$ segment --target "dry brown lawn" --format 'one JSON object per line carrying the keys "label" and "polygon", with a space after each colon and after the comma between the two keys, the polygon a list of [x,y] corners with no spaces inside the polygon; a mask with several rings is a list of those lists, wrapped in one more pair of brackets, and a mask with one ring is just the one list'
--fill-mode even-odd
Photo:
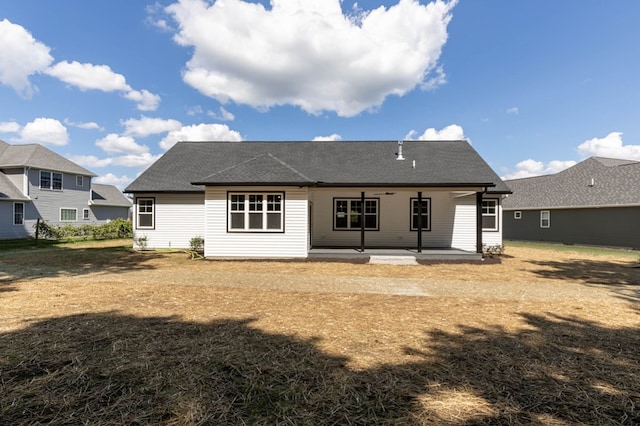
{"label": "dry brown lawn", "polygon": [[317,262],[226,261],[192,260],[184,253],[133,252],[119,242],[0,252],[0,424],[442,424],[459,425],[482,424],[640,424],[640,272],[636,257],[625,254],[593,254],[511,246],[498,262],[404,266]]}

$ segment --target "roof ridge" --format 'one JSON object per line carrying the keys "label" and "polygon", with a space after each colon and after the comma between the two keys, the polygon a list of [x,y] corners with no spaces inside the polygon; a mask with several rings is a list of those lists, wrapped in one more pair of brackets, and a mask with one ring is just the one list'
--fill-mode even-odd
{"label": "roof ridge", "polygon": [[307,176],[296,169],[282,160],[268,152],[267,153],[268,157],[269,156],[280,163],[287,168],[304,179],[311,182],[314,180],[312,179],[311,179]]}

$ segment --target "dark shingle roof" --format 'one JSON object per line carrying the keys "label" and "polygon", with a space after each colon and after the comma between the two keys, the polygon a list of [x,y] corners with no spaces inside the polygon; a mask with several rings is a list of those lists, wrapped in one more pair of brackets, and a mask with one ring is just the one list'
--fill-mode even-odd
{"label": "dark shingle roof", "polygon": [[71,161],[39,144],[17,145],[10,145],[0,141],[0,168],[21,167],[31,167],[39,169],[56,171],[65,173],[89,176],[96,176],[95,174]]}
{"label": "dark shingle roof", "polygon": [[112,185],[97,184],[93,183],[91,186],[91,204],[96,205],[120,207],[131,207],[131,203],[129,200],[119,189]]}
{"label": "dark shingle roof", "polygon": [[404,161],[397,161],[398,141],[345,141],[341,142],[180,142],[168,151],[126,188],[125,192],[167,192],[204,191],[204,185],[269,185],[284,184],[336,186],[437,186],[444,187],[477,186],[488,186],[494,192],[509,192],[509,189],[488,165],[466,141],[408,141],[403,144]]}
{"label": "dark shingle roof", "polygon": [[556,174],[529,178],[511,180],[505,181],[513,192],[503,203],[503,207],[508,210],[521,209],[529,209],[619,206],[640,205],[640,162],[596,157],[592,157]]}

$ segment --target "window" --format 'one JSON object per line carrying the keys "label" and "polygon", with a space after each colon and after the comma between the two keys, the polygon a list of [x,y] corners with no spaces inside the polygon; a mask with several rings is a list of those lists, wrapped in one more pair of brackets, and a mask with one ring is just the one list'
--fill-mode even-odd
{"label": "window", "polygon": [[83,176],[79,175],[77,175],[76,178],[76,186],[81,187],[83,186]]}
{"label": "window", "polygon": [[418,224],[420,223],[423,231],[430,231],[430,215],[431,199],[427,198],[422,198],[421,203],[420,222],[418,212],[419,203],[417,198],[411,198],[411,231],[418,231]]}
{"label": "window", "polygon": [[137,229],[154,229],[154,212],[155,198],[139,198],[136,200],[137,208]]}
{"label": "window", "polygon": [[482,229],[487,230],[494,231],[498,229],[497,203],[497,199],[487,199],[482,201]]}
{"label": "window", "polygon": [[334,230],[361,230],[363,217],[364,216],[364,228],[370,230],[378,230],[378,207],[379,199],[364,199],[364,215],[363,212],[362,199],[334,199]]}
{"label": "window", "polygon": [[540,227],[543,228],[549,228],[550,226],[550,211],[541,211],[540,214]]}
{"label": "window", "polygon": [[77,219],[77,209],[73,208],[61,208],[60,211],[60,221],[63,222],[75,222]]}
{"label": "window", "polygon": [[514,211],[514,219],[519,220],[522,218],[522,212],[520,211]]}
{"label": "window", "polygon": [[283,215],[283,205],[284,193],[228,193],[228,231],[235,232],[281,232],[284,230]]}
{"label": "window", "polygon": [[90,218],[90,212],[88,208],[84,208],[83,211],[83,220],[89,220]]}
{"label": "window", "polygon": [[16,225],[23,225],[24,223],[24,203],[19,202],[15,202],[13,205],[13,224]]}
{"label": "window", "polygon": [[40,171],[40,189],[57,190],[62,190],[62,186],[63,176],[61,173],[45,171]]}

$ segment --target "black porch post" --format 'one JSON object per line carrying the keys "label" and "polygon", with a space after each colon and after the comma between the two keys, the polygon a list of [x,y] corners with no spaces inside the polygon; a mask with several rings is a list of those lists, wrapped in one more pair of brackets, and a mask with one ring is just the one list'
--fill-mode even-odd
{"label": "black porch post", "polygon": [[476,228],[476,253],[483,253],[482,226],[482,192],[477,192],[476,195]]}
{"label": "black porch post", "polygon": [[365,250],[365,191],[361,192],[361,251],[364,252]]}
{"label": "black porch post", "polygon": [[[418,199],[417,204],[418,202],[417,219],[417,252],[420,253],[422,252],[422,194],[421,190],[418,194]],[[413,212],[412,215],[413,218]]]}

